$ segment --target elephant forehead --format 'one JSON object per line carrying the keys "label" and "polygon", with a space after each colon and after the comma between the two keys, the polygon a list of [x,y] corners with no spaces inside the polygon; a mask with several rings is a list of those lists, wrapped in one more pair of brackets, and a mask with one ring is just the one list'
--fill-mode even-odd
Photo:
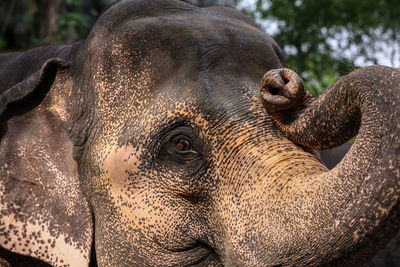
{"label": "elephant forehead", "polygon": [[150,58],[144,56],[140,56],[140,63],[135,65],[131,61],[123,59],[118,60],[120,56],[123,58],[126,56],[121,51],[118,57],[112,58],[105,57],[99,65],[98,68],[94,74],[95,86],[95,91],[97,94],[97,109],[101,114],[103,116],[108,116],[113,113],[117,107],[125,107],[125,109],[129,109],[130,113],[135,113],[148,103],[152,95],[151,89],[155,84],[155,78],[157,75],[157,70],[154,68]]}
{"label": "elephant forehead", "polygon": [[[230,95],[241,94],[240,87],[241,83],[247,79],[257,84],[263,73],[272,68],[280,67],[281,63],[276,53],[275,44],[273,40],[253,26],[241,21],[221,19],[195,14],[193,19],[187,16],[159,17],[125,23],[105,37],[96,45],[92,45],[96,49],[94,53],[94,80],[98,103],[97,107],[103,115],[107,115],[117,106],[128,106],[131,113],[146,106],[157,95],[162,91],[168,90],[169,94],[190,95],[201,98],[210,94]],[[192,25],[187,24],[189,18]]]}

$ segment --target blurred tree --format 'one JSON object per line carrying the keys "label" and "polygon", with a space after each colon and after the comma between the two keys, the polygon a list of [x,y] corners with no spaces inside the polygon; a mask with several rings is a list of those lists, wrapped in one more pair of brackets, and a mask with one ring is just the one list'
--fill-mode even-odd
{"label": "blurred tree", "polygon": [[[0,50],[17,50],[29,48],[33,46],[62,43],[71,43],[84,37],[100,13],[118,0],[2,0],[0,3]],[[222,5],[225,6],[235,7],[238,0],[184,0],[187,2],[200,6]]]}
{"label": "blurred tree", "polygon": [[59,43],[70,43],[75,41],[84,37],[96,19],[99,13],[111,5],[116,0],[18,0],[0,1],[0,50],[12,50],[28,48],[34,46]]}
{"label": "blurred tree", "polygon": [[255,0],[256,5],[244,9],[245,12],[262,21],[267,20],[277,27],[272,34],[285,52],[288,66],[300,72],[306,79],[307,86],[314,95],[318,95],[322,88],[330,84],[343,74],[348,72],[358,65],[357,61],[362,64],[379,64],[381,55],[390,52],[391,61],[389,65],[395,66],[400,60],[400,44],[399,40],[400,32],[400,2],[396,0],[332,0],[328,1],[312,0]]}

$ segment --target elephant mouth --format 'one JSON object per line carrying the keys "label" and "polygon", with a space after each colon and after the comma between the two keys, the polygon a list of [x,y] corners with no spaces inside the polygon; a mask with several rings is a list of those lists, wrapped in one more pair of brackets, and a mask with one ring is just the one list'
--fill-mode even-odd
{"label": "elephant mouth", "polygon": [[222,264],[220,260],[220,258],[216,252],[212,247],[205,243],[200,241],[197,241],[196,243],[189,247],[178,251],[174,251],[177,253],[183,254],[187,260],[189,260],[185,266],[222,266]]}

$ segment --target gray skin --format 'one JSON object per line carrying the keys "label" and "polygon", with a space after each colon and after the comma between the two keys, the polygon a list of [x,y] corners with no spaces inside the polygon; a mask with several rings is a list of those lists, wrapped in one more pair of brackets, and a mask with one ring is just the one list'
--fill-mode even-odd
{"label": "gray skin", "polygon": [[[399,94],[400,72],[395,69],[377,66],[360,69],[340,79],[316,101],[310,97],[293,71],[285,69],[281,51],[275,42],[245,16],[229,8],[198,8],[180,1],[120,1],[102,15],[85,41],[70,45],[40,48],[26,52],[0,56],[0,241],[2,262],[16,263],[15,255],[25,255],[58,266],[86,266],[91,261],[101,266],[294,266],[358,264],[367,259],[399,229]],[[343,143],[358,132],[358,139],[344,159],[330,172],[311,150],[330,148]],[[260,93],[260,81],[264,74]]]}
{"label": "gray skin", "polygon": [[[380,250],[365,266],[372,267],[385,267],[400,266],[400,233],[397,234],[389,243],[385,245],[384,249]],[[350,149],[351,145],[347,143],[333,149],[321,150],[319,153],[322,161],[329,169],[333,169],[343,158]]]}

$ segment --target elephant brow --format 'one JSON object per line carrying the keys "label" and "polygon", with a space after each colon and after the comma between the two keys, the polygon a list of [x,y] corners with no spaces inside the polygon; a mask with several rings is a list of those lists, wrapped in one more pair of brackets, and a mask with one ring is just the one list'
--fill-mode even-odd
{"label": "elephant brow", "polygon": [[213,69],[218,63],[219,61],[223,59],[225,55],[224,50],[225,46],[221,44],[222,45],[213,45],[205,47],[202,48],[204,49],[201,49],[199,54],[200,62],[198,70],[201,71],[209,71]]}

